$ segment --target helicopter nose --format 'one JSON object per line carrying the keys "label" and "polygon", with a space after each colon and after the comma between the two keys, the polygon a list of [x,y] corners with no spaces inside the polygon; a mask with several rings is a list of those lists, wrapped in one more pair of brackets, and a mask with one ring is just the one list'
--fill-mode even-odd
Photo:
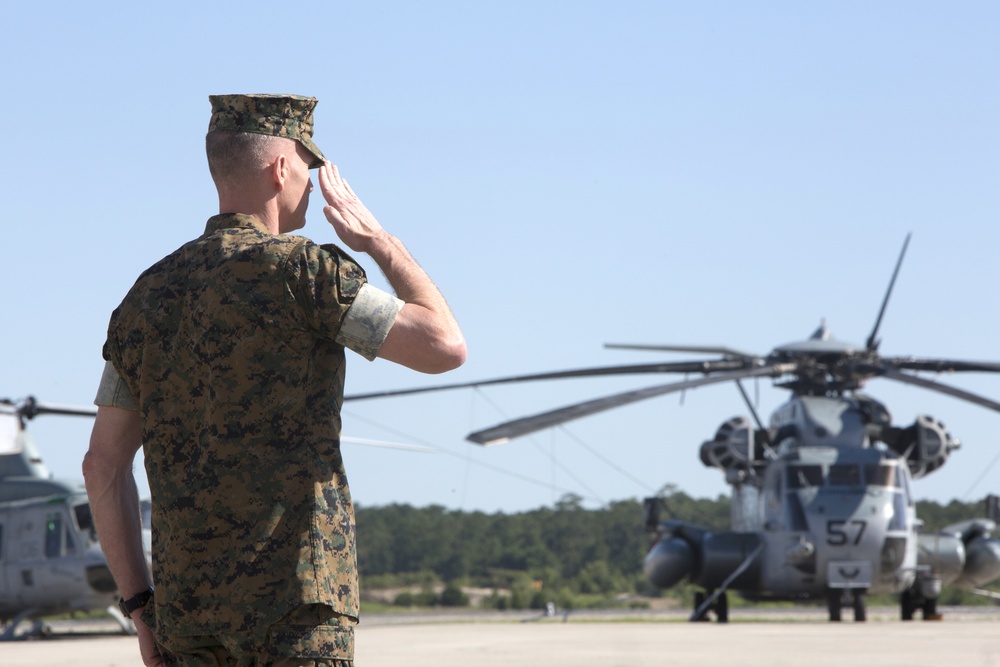
{"label": "helicopter nose", "polygon": [[99,593],[113,593],[117,590],[117,586],[109,569],[105,564],[93,565],[86,568],[86,577],[88,585],[95,591]]}

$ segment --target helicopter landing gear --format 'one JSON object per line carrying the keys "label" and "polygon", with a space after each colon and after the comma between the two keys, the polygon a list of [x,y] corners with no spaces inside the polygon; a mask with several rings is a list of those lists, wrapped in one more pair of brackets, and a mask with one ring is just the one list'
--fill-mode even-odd
{"label": "helicopter landing gear", "polygon": [[866,612],[865,589],[843,589],[831,588],[827,590],[827,597],[829,620],[833,622],[838,622],[842,620],[842,607],[844,603],[852,604],[854,617],[855,622],[865,622],[867,618]]}
{"label": "helicopter landing gear", "polygon": [[928,621],[940,620],[944,617],[937,611],[937,598],[931,598],[923,597],[919,592],[912,589],[904,590],[900,597],[901,615],[901,620],[906,621],[913,621],[915,612],[919,609],[921,611],[923,620]]}
{"label": "helicopter landing gear", "polygon": [[841,613],[842,591],[838,589],[828,589],[827,593],[827,597],[829,620],[832,622],[837,622],[841,621]]}
{"label": "helicopter landing gear", "polygon": [[927,621],[930,620],[940,620],[943,618],[942,614],[938,613],[936,605],[937,599],[928,599],[924,601],[922,606],[923,620]]}
{"label": "helicopter landing gear", "polygon": [[911,590],[904,590],[901,594],[900,600],[901,614],[901,621],[912,621],[917,607],[917,603]]}
{"label": "helicopter landing gear", "polygon": [[[3,632],[0,636],[0,641],[9,641],[17,639],[26,639],[32,637],[47,637],[52,635],[52,629],[50,625],[42,620],[35,617],[39,610],[33,609],[27,609],[18,614],[3,630]],[[19,626],[26,622],[31,622],[31,628],[24,633],[18,633]]]}
{"label": "helicopter landing gear", "polygon": [[694,612],[689,620],[701,622],[709,622],[708,612],[714,612],[717,622],[722,623],[728,623],[729,618],[728,611],[728,599],[725,591],[718,591],[713,595],[706,597],[706,593],[700,591],[695,593],[694,602]]}
{"label": "helicopter landing gear", "polygon": [[852,591],[854,617],[855,622],[866,622],[866,611],[865,594],[864,590],[858,589]]}

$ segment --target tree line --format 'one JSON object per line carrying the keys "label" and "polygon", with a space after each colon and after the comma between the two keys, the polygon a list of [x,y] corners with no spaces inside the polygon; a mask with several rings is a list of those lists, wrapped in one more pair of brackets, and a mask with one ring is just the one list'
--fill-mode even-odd
{"label": "tree line", "polygon": [[[436,506],[417,508],[403,504],[356,508],[360,581],[364,596],[365,590],[405,587],[398,604],[434,604],[461,605],[468,602],[460,590],[471,586],[495,591],[484,603],[496,607],[541,608],[549,601],[558,601],[561,607],[606,604],[612,596],[645,595],[687,596],[689,592],[683,586],[663,593],[646,582],[642,574],[642,562],[649,544],[641,501],[634,499],[612,502],[598,509],[585,509],[579,496],[568,494],[551,506],[514,514],[469,512]],[[662,493],[665,515],[719,530],[729,526],[730,498],[696,499],[670,486]],[[928,532],[984,513],[982,504],[954,501],[944,506],[932,501],[918,501],[917,510]]]}

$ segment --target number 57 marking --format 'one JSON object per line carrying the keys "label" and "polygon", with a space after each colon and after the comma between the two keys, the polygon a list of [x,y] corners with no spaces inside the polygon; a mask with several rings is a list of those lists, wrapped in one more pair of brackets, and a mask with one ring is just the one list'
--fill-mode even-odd
{"label": "number 57 marking", "polygon": [[827,532],[828,534],[827,543],[834,546],[839,546],[847,544],[849,542],[854,545],[859,545],[866,527],[866,521],[862,520],[853,520],[849,521],[841,520],[829,520],[827,523]]}

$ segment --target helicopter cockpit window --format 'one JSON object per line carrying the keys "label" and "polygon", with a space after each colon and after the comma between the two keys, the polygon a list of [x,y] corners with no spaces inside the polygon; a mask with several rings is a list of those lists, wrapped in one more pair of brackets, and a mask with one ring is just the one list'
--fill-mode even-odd
{"label": "helicopter cockpit window", "polygon": [[47,558],[56,558],[62,555],[62,537],[63,533],[62,518],[60,514],[50,514],[47,519],[45,529],[45,554]]}
{"label": "helicopter cockpit window", "polygon": [[897,488],[901,487],[900,474],[899,468],[895,466],[890,465],[884,464],[873,464],[865,466],[865,473],[866,483],[870,485],[881,486],[892,488]]}
{"label": "helicopter cockpit window", "polygon": [[830,466],[828,478],[830,486],[861,486],[861,471],[859,466],[846,464],[836,464]]}
{"label": "helicopter cockpit window", "polygon": [[795,489],[821,486],[823,481],[822,467],[818,465],[792,465],[787,468],[787,481],[789,489]]}
{"label": "helicopter cockpit window", "polygon": [[70,554],[75,553],[76,549],[75,544],[70,526],[67,524],[65,532],[65,553]]}
{"label": "helicopter cockpit window", "polygon": [[81,532],[85,532],[89,534],[91,540],[96,540],[96,531],[93,522],[91,508],[87,502],[74,506],[73,511],[76,522]]}

